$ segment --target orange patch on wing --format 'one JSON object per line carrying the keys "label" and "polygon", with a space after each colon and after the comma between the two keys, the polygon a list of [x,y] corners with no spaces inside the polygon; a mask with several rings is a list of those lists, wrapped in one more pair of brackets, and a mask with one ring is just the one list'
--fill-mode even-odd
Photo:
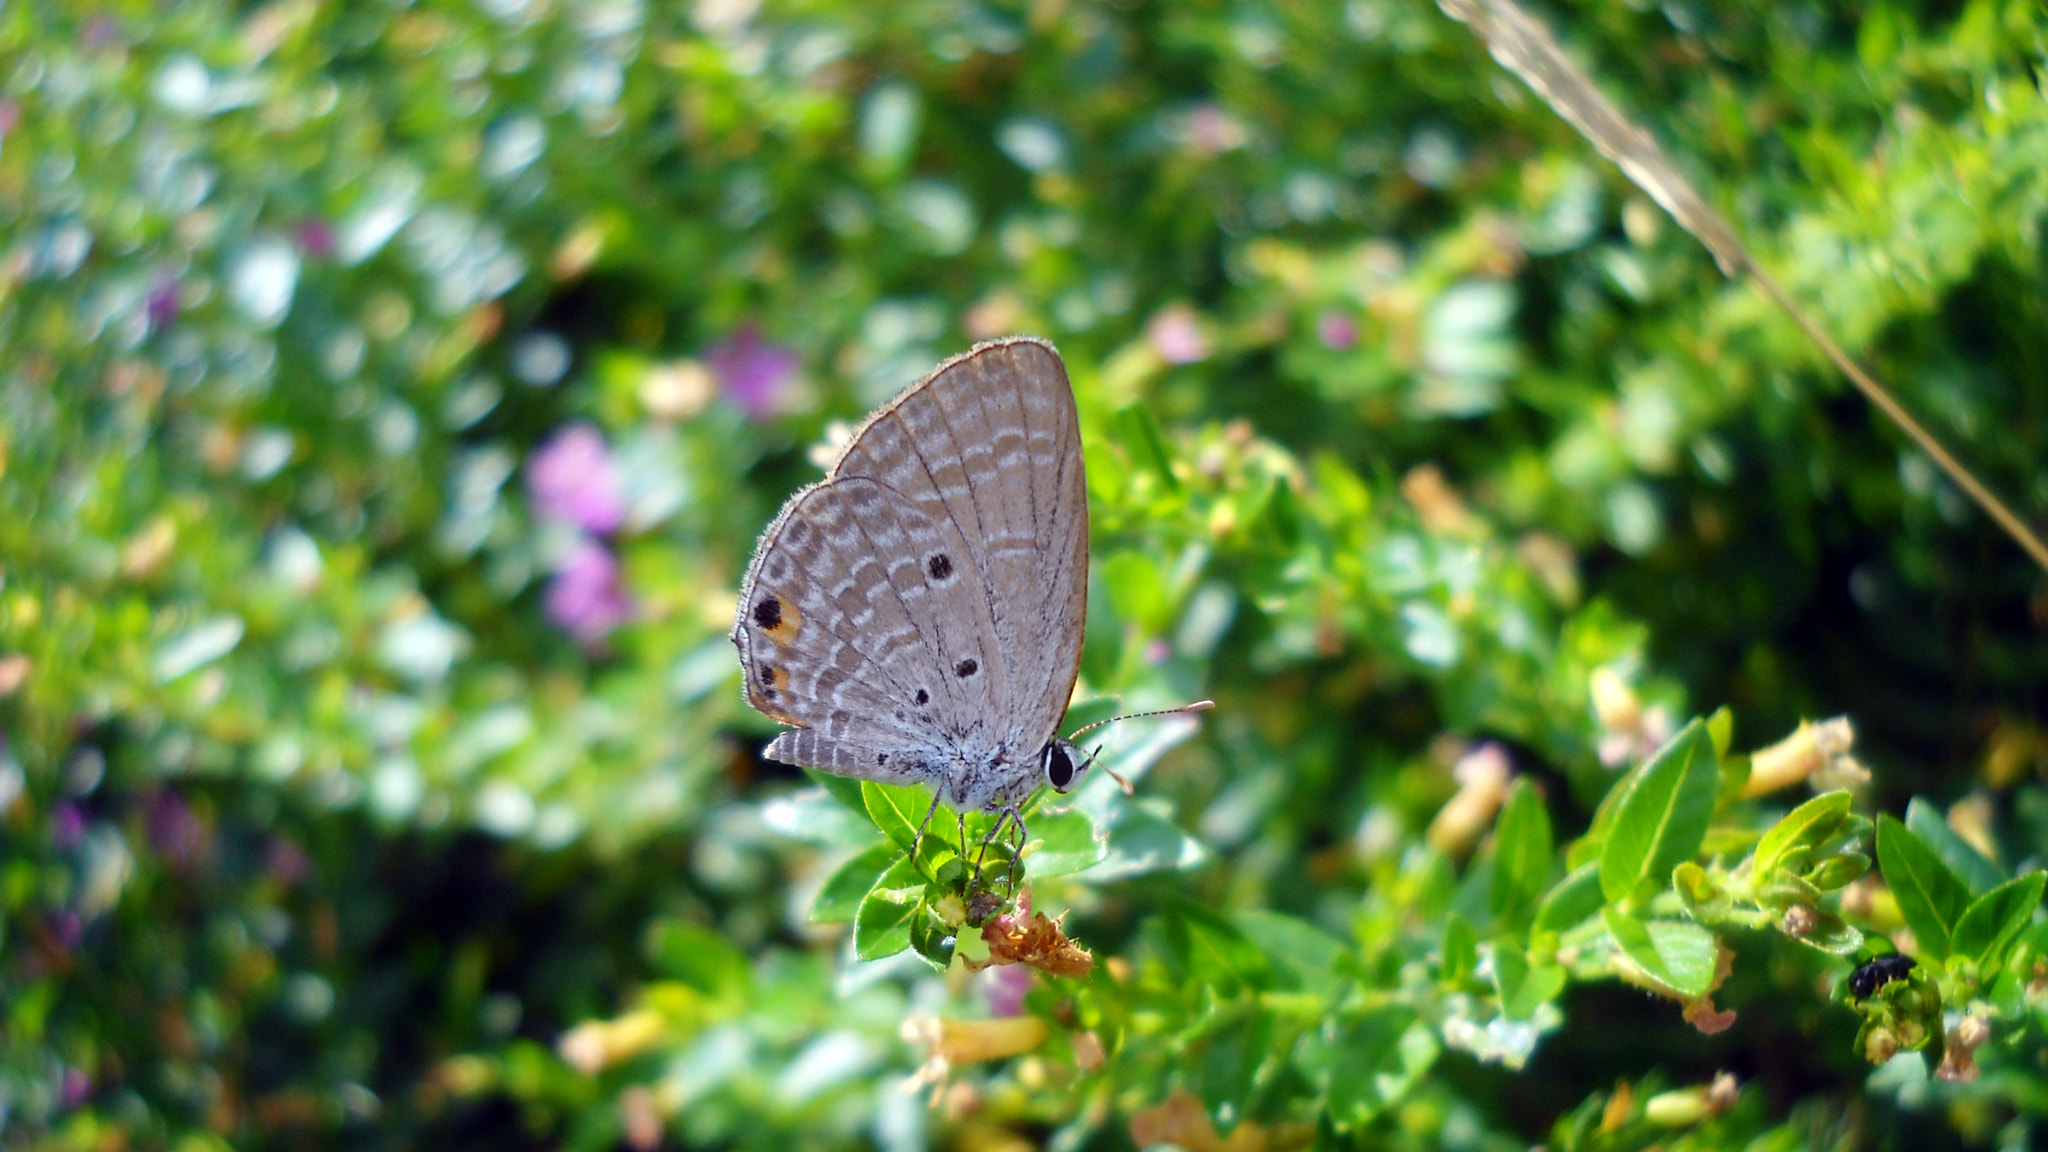
{"label": "orange patch on wing", "polygon": [[798,608],[787,599],[778,598],[780,603],[780,618],[774,627],[760,629],[764,634],[779,646],[788,647],[793,643],[802,626],[803,618]]}
{"label": "orange patch on wing", "polygon": [[804,727],[803,721],[783,708],[779,706],[760,689],[750,686],[749,695],[749,703],[764,715],[773,720],[794,727]]}

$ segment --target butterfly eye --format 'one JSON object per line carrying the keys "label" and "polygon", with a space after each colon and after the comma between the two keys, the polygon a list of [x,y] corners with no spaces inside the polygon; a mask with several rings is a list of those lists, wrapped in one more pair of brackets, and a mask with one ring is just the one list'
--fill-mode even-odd
{"label": "butterfly eye", "polygon": [[1048,743],[1043,753],[1043,765],[1046,782],[1058,792],[1065,793],[1074,786],[1079,773],[1069,752],[1058,742]]}

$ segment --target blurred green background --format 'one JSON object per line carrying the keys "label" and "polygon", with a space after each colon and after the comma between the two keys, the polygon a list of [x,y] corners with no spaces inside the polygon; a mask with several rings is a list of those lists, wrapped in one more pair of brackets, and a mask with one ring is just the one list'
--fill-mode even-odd
{"label": "blurred green background", "polygon": [[[1243,1017],[1133,993],[1201,907],[1261,925],[1288,995],[1398,999],[1424,972],[1470,843],[1424,837],[1474,755],[1535,781],[1565,844],[1626,764],[1695,715],[1728,705],[1739,749],[1772,743],[1806,717],[1850,715],[1877,812],[1919,796],[1981,815],[1987,853],[2020,871],[2048,848],[2048,582],[1757,293],[1721,278],[1710,258],[1434,6],[1417,0],[464,2],[62,3],[0,5],[0,1143],[13,1147],[1133,1148],[1418,1147],[2028,1147],[2048,1111],[2033,1023],[1975,1085],[1872,1078],[1810,955],[1758,938],[1719,997],[1738,1025],[1704,1038],[1669,1003],[1612,983],[1574,986],[1527,1035],[1459,1036],[1457,1004],[1320,1031],[1278,999]],[[1082,694],[1151,707],[1213,695],[1201,729],[1126,726],[1111,754],[1144,773],[1136,799],[1095,798],[1159,848],[1040,888],[1101,963],[1091,1002],[1118,1016],[1106,1072],[1061,981],[850,958],[845,928],[810,920],[819,887],[876,833],[802,774],[757,758],[774,725],[743,707],[726,627],[752,541],[834,433],[949,354],[1012,331],[1054,339],[1073,374],[1086,445],[1095,540]],[[1669,3],[1541,10],[1600,83],[1653,128],[1793,293],[2034,524],[2048,514],[2047,21],[2037,4]],[[1033,1055],[952,1069],[934,1109],[905,1085],[929,1055],[901,1024],[1014,1011],[1019,997],[1056,1035]],[[1739,1074],[1741,1104],[1689,1136],[1552,1126],[1725,1068]],[[1636,710],[1594,707],[1599,669]]]}

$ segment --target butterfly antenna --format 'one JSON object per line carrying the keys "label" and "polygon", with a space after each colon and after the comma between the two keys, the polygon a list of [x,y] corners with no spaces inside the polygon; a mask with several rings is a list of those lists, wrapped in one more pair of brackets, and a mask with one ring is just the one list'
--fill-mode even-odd
{"label": "butterfly antenna", "polygon": [[[1206,699],[1169,709],[1116,716],[1087,725],[1073,733],[1068,739],[1073,742],[1092,730],[1118,721],[1161,716],[1191,714],[1212,709],[1215,702]],[[1125,777],[1105,767],[1104,771],[1115,781],[1126,797],[1135,795],[1135,788]],[[1094,763],[1102,749],[1100,744],[1090,751],[1088,759],[1080,768],[1083,772]]]}
{"label": "butterfly antenna", "polygon": [[1191,714],[1215,708],[1214,701],[1205,699],[1173,708],[1116,716],[1087,725],[1073,733],[1066,739],[1076,741],[1088,732],[1109,724],[1125,720],[1172,715]]}

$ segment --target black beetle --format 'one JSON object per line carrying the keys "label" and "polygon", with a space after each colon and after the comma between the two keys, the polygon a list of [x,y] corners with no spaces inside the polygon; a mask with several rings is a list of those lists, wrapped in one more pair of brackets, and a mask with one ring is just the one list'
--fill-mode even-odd
{"label": "black beetle", "polygon": [[1905,978],[1916,962],[1911,958],[1902,954],[1893,954],[1874,957],[1858,966],[1848,977],[1848,986],[1855,1001],[1865,1000],[1887,984]]}

